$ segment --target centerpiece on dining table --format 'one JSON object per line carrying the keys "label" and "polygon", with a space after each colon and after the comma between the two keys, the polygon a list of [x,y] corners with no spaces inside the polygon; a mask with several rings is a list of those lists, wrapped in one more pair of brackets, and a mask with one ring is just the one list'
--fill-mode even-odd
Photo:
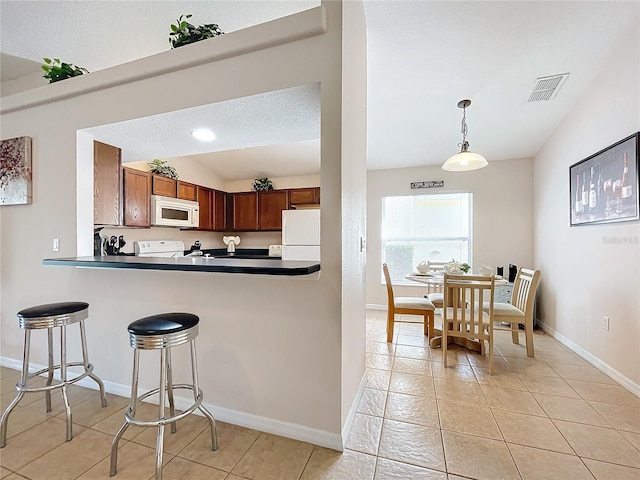
{"label": "centerpiece on dining table", "polygon": [[445,272],[450,274],[457,275],[466,274],[471,268],[469,264],[465,263],[461,263],[453,259],[451,262],[445,264],[443,268]]}

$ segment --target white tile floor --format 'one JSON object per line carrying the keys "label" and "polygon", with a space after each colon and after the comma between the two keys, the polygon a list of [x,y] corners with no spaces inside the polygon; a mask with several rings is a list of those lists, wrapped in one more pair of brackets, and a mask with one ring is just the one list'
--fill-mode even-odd
{"label": "white tile floor", "polygon": [[[228,424],[218,422],[219,451],[211,453],[206,422],[202,417],[190,416],[178,423],[178,434],[166,436],[164,478],[229,480],[296,479],[364,480],[419,479],[437,480],[484,479],[584,479],[609,480],[640,479],[640,399],[547,335],[535,332],[536,358],[528,358],[523,345],[512,345],[509,332],[496,332],[496,373],[489,376],[486,359],[461,348],[450,349],[450,367],[443,369],[441,350],[430,350],[422,333],[422,324],[397,322],[394,343],[385,344],[385,312],[367,311],[367,352],[368,380],[344,453]],[[0,453],[0,478],[9,480],[26,479],[108,479],[110,443],[123,418],[123,411],[128,399],[109,395],[107,409],[101,408],[96,391],[73,386],[71,397],[74,425],[74,441],[65,443],[64,413],[58,398],[50,414],[44,413],[44,401],[40,395],[28,395],[10,416],[8,444]],[[131,427],[121,442],[116,480],[154,478],[154,431]],[[1,369],[1,402],[3,409],[13,397],[18,371]]]}

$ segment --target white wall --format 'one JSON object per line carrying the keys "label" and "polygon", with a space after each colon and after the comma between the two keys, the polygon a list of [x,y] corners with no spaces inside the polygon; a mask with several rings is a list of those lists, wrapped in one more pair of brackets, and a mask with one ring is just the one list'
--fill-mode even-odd
{"label": "white wall", "polygon": [[[535,264],[542,272],[539,315],[544,324],[577,350],[640,395],[640,265],[639,246],[640,226],[637,221],[615,224],[569,227],[569,166],[640,130],[640,38],[638,18],[626,37],[614,50],[608,63],[586,93],[538,154],[534,162],[534,195]],[[604,315],[610,316],[610,331],[605,331],[602,327]]]}
{"label": "white wall", "polygon": [[[15,315],[20,309],[41,303],[78,299],[91,304],[87,332],[92,362],[109,387],[127,395],[131,369],[131,353],[125,327],[133,320],[162,311],[190,311],[200,316],[199,355],[205,402],[219,419],[337,448],[342,448],[342,402],[356,389],[342,379],[343,256],[353,250],[342,245],[342,164],[341,137],[342,101],[341,43],[342,3],[331,1],[316,9],[133,62],[2,98],[0,124],[4,137],[33,136],[34,203],[24,208],[3,208],[0,227],[1,333],[2,363],[20,364],[22,341]],[[316,82],[321,84],[322,137],[321,178],[323,208],[322,223],[322,272],[313,280],[291,277],[156,271],[93,269],[43,266],[41,260],[50,256],[75,257],[78,235],[92,237],[92,218],[77,226],[76,204],[93,200],[76,196],[76,132],[80,129]],[[157,365],[148,364],[141,371],[141,388],[155,386]],[[176,353],[174,364],[176,379],[188,374],[186,356]],[[32,350],[33,362],[45,364],[44,340],[35,340]],[[347,276],[355,299],[365,287]],[[51,238],[60,238],[60,254],[51,253]],[[364,343],[349,346],[364,359]],[[363,222],[364,212],[352,214]],[[70,348],[69,356],[79,353],[77,348]],[[364,305],[362,301],[362,325],[364,329]]]}
{"label": "white wall", "polygon": [[[533,210],[532,159],[519,159],[502,161],[490,161],[486,168],[469,172],[447,172],[438,167],[426,167],[368,171],[367,208],[368,238],[366,304],[387,306],[386,290],[382,278],[382,248],[381,244],[382,200],[384,196],[408,194],[423,194],[453,192],[471,192],[473,196],[473,229],[472,266],[475,270],[484,263],[494,266],[504,266],[507,274],[509,264],[533,267],[533,233],[532,214]],[[444,179],[444,188],[420,189],[410,189],[410,182]],[[394,292],[398,295],[421,295],[425,286],[394,286]]]}
{"label": "white wall", "polygon": [[[341,155],[342,159],[342,191],[341,215],[343,227],[342,232],[342,376],[342,391],[341,416],[344,436],[348,435],[348,428],[355,414],[352,402],[360,389],[364,389],[365,358],[360,353],[365,347],[366,331],[365,312],[362,307],[365,303],[365,271],[366,259],[365,252],[360,250],[360,239],[366,237],[366,204],[367,102],[367,58],[366,25],[362,2],[343,2],[342,47],[343,68],[342,75],[342,110]],[[324,207],[324,194],[322,191],[323,219],[327,216]],[[326,143],[323,138],[323,150]]]}
{"label": "white wall", "polygon": [[[284,189],[306,187],[316,187],[320,186],[320,175],[303,175],[305,176],[282,177],[269,177],[272,182],[275,189]],[[229,181],[225,181],[223,190],[229,192],[237,192],[250,191],[254,179],[248,179]]]}
{"label": "white wall", "polygon": [[[197,185],[223,190],[224,180],[207,168],[198,162],[188,157],[177,157],[164,159],[175,168],[181,181],[193,183]],[[150,171],[147,161],[137,161],[135,162],[127,162],[122,165],[126,167],[144,171]]]}

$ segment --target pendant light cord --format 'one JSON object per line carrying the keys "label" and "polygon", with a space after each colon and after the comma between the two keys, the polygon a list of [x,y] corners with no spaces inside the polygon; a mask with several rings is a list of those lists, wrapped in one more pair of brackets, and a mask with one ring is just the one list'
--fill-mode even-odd
{"label": "pendant light cord", "polygon": [[461,144],[458,144],[459,147],[461,147],[461,152],[463,152],[467,151],[468,147],[468,142],[466,141],[466,137],[468,132],[468,128],[466,122],[466,106],[463,106],[463,116],[461,124],[461,132],[463,135],[463,140]]}

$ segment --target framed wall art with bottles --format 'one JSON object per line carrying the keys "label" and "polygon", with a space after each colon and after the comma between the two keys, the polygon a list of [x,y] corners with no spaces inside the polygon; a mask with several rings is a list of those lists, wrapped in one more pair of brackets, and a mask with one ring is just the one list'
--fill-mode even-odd
{"label": "framed wall art with bottles", "polygon": [[639,181],[639,148],[640,132],[637,132],[569,167],[570,180],[570,225],[574,226],[638,220],[640,207],[638,191]]}

